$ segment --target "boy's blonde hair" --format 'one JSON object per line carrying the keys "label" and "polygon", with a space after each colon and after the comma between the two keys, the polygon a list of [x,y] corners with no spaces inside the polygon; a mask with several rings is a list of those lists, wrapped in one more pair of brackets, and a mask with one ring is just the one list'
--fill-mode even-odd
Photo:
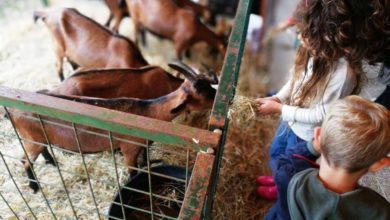
{"label": "boy's blonde hair", "polygon": [[390,113],[385,107],[357,96],[350,96],[336,102],[331,108],[326,117],[322,125],[321,130],[320,143],[323,156],[331,167],[338,167],[346,170],[351,173],[369,168],[375,162],[387,156],[390,151]]}

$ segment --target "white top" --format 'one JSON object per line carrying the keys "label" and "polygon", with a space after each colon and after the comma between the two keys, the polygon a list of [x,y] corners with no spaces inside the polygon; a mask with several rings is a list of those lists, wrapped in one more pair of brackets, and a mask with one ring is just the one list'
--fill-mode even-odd
{"label": "white top", "polygon": [[362,86],[359,96],[363,97],[372,101],[375,101],[383,92],[386,88],[386,87],[385,83],[390,85],[390,78],[388,79],[382,79],[378,76],[382,73],[383,69],[383,63],[378,63],[374,65],[370,65],[366,62],[363,62],[363,70],[365,74],[366,78],[365,82]]}
{"label": "white top", "polygon": [[[303,108],[284,104],[282,107],[282,120],[288,122],[288,123],[295,134],[302,139],[306,141],[310,141],[313,139],[314,129],[316,126],[320,126],[330,105],[335,101],[351,94],[356,83],[351,74],[347,70],[347,63],[345,59],[340,59],[332,74],[326,87],[323,96],[313,101],[308,108]],[[301,86],[312,74],[312,69],[313,61],[311,58],[308,63],[308,67],[306,73],[302,77],[295,85],[292,91],[292,94],[296,94],[296,92]],[[292,79],[292,77],[275,96],[280,99],[283,104],[290,99],[289,89]]]}

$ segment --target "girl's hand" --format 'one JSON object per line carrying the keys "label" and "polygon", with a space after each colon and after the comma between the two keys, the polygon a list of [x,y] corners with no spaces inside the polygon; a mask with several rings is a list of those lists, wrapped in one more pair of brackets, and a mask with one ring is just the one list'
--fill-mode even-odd
{"label": "girl's hand", "polygon": [[260,104],[259,101],[262,100],[269,100],[274,101],[280,103],[282,102],[275,96],[270,96],[268,97],[260,98],[256,99],[256,103],[257,101],[259,105]]}
{"label": "girl's hand", "polygon": [[264,102],[266,100],[274,101],[278,103],[282,103],[281,102],[276,96],[272,96],[270,97],[258,98],[256,99],[257,105],[261,105],[263,101]]}
{"label": "girl's hand", "polygon": [[[279,99],[278,99],[275,97],[268,97],[266,98],[260,98],[256,99],[257,105],[257,110],[259,113],[266,114],[277,113],[281,113],[282,108],[282,104],[281,104]],[[276,98],[276,100],[274,99]]]}

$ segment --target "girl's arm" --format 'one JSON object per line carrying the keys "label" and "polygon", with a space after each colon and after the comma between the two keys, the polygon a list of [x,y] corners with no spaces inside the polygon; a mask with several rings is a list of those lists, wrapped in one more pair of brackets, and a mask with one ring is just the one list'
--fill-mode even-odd
{"label": "girl's arm", "polygon": [[[290,95],[290,87],[292,82],[292,78],[291,76],[290,78],[279,91],[278,93],[273,96],[279,99],[281,103],[284,103],[289,99]],[[290,75],[292,76],[292,70],[290,70]]]}
{"label": "girl's arm", "polygon": [[[352,76],[352,75],[347,72],[347,68],[346,63],[341,63],[337,69],[332,75],[327,85],[323,95],[315,104],[312,104],[312,106],[307,108],[303,108],[295,106],[287,105],[283,105],[279,103],[272,100],[266,99],[260,99],[259,102],[258,111],[263,114],[276,113],[282,113],[282,118],[284,121],[305,123],[312,124],[318,124],[322,122],[329,107],[333,102],[339,99],[351,94],[356,82]],[[283,95],[283,91],[285,87],[280,91]]]}
{"label": "girl's arm", "polygon": [[257,105],[257,110],[259,113],[266,114],[275,113],[279,113],[281,112],[282,104],[280,103],[286,102],[289,97],[289,93],[290,85],[292,80],[290,77],[290,79],[282,88],[277,94],[271,97],[260,98],[256,99]]}
{"label": "girl's arm", "polygon": [[307,108],[302,108],[294,106],[287,105],[283,105],[281,111],[283,120],[288,121],[315,124],[321,123],[324,118],[327,111],[332,103],[337,100],[351,94],[356,84],[356,80],[354,80],[353,76],[347,72],[347,68],[346,65],[341,65],[332,75],[322,97],[317,102],[317,103]]}

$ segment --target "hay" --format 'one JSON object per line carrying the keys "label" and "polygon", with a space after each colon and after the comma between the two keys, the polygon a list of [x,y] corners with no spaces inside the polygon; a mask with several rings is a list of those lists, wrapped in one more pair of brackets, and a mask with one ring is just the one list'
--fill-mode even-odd
{"label": "hay", "polygon": [[256,105],[255,98],[251,98],[243,96],[237,95],[234,99],[232,104],[229,109],[228,113],[228,117],[231,121],[233,120],[237,123],[242,124],[240,123],[245,123],[252,119],[256,118]]}
{"label": "hay", "polygon": [[[268,208],[270,204],[263,200],[257,198],[254,192],[256,186],[255,181],[256,176],[269,173],[267,162],[268,160],[268,146],[273,135],[277,118],[270,118],[255,118],[244,123],[240,122],[231,121],[229,125],[229,129],[226,143],[224,149],[223,159],[216,197],[214,205],[214,215],[216,219],[224,219],[224,216],[229,216],[229,219],[262,219],[263,215]],[[232,201],[230,204],[225,201]]]}

